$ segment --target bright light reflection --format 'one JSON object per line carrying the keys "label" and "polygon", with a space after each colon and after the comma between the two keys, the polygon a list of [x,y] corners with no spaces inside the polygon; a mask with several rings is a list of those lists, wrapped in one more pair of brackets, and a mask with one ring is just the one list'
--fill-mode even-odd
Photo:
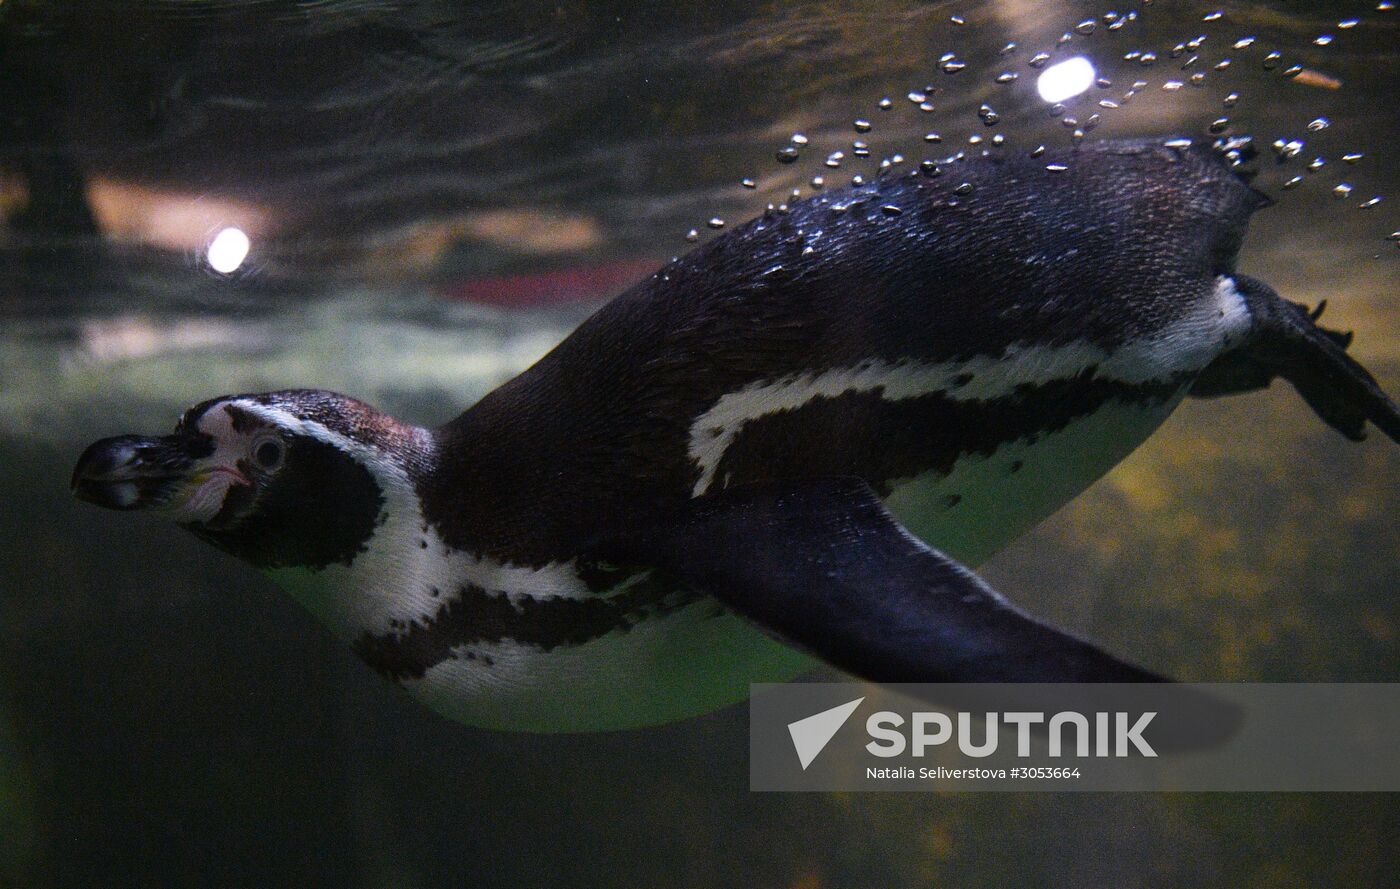
{"label": "bright light reflection", "polygon": [[250,250],[250,240],[243,231],[233,226],[219,231],[208,246],[206,255],[209,265],[217,272],[227,274],[234,272],[242,265]]}
{"label": "bright light reflection", "polygon": [[1085,57],[1077,56],[1047,67],[1039,76],[1037,82],[1037,90],[1042,99],[1048,103],[1059,103],[1087,91],[1095,82],[1096,72],[1091,62]]}

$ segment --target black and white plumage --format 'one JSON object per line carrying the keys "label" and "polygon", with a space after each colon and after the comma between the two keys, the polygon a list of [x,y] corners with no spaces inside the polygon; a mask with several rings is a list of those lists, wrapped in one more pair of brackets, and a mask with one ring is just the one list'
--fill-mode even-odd
{"label": "black and white plumage", "polygon": [[640,725],[701,713],[746,696],[749,682],[788,679],[811,665],[806,652],[873,680],[1148,680],[1156,677],[1019,612],[960,563],[976,564],[1085,488],[1146,438],[1186,394],[1222,395],[1289,379],[1327,422],[1354,438],[1367,420],[1400,441],[1400,411],[1346,353],[1344,339],[1233,266],[1249,217],[1266,202],[1206,146],[1187,149],[1149,141],[1100,143],[1033,159],[1004,156],[967,160],[934,177],[917,174],[825,194],[751,221],[674,262],[607,305],[534,366],[440,428],[412,428],[344,396],[305,390],[222,397],[191,408],[171,437],[106,439],[89,447],[73,474],[77,496],[109,507],[158,511],[275,577],[373,666],[446,715],[475,724],[554,731]]}

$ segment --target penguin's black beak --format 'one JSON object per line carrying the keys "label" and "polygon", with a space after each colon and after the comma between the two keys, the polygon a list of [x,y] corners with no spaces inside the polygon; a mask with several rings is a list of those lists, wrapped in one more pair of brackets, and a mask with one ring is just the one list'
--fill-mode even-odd
{"label": "penguin's black beak", "polygon": [[79,458],[71,479],[71,490],[77,498],[106,508],[120,510],[137,510],[166,505],[174,492],[188,485],[198,469],[199,461],[213,452],[212,440],[202,435],[177,434],[161,437],[126,435],[103,439],[90,445]]}

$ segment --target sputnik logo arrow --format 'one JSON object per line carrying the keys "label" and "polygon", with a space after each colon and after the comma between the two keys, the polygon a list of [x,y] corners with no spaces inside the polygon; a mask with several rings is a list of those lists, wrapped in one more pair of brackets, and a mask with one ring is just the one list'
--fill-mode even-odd
{"label": "sputnik logo arrow", "polygon": [[843,704],[791,723],[787,726],[802,768],[804,772],[810,764],[821,752],[865,698],[861,697],[850,702]]}

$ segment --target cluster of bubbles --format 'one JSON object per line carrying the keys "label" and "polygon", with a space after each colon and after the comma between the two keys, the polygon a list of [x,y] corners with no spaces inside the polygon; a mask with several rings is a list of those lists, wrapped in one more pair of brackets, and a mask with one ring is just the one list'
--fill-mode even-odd
{"label": "cluster of bubbles", "polygon": [[[1149,82],[1135,79],[1117,98],[1100,97],[1089,115],[1070,114],[1066,103],[1096,88],[1104,92],[1115,86],[1110,78],[1099,76],[1091,60],[1080,54],[1053,63],[1054,53],[1078,38],[1088,38],[1101,30],[1114,33],[1139,20],[1138,12],[1106,12],[1099,18],[1083,19],[1060,36],[1051,50],[1031,53],[1024,64],[1037,73],[1036,89],[1052,117],[1059,118],[1072,144],[1078,144],[1101,123],[1103,113],[1117,111],[1149,87]],[[1205,87],[1212,71],[1219,76],[1236,64],[1236,59],[1226,55],[1211,62],[1202,60],[1208,44],[1221,42],[1205,33],[1160,52],[1135,48],[1122,54],[1123,61],[1146,69],[1173,64],[1183,74],[1163,80],[1160,89],[1166,92]],[[1233,136],[1231,118],[1219,115],[1204,127],[1218,151],[1236,166],[1255,154],[1251,136]],[[856,137],[845,147],[827,151],[822,165],[828,171],[842,170],[848,156],[861,160],[872,156],[868,136],[876,127],[869,118],[859,117],[851,121]],[[1284,53],[1272,49],[1259,57],[1259,66],[1284,78],[1335,88],[1338,82],[1299,63],[1285,65]],[[937,177],[969,155],[965,149],[941,158],[927,158],[909,168],[909,176]],[[780,166],[797,163],[812,141],[803,133],[794,133],[787,144],[774,151]],[[1303,138],[1276,138],[1271,147],[1280,165],[1303,155],[1307,146]],[[935,112],[934,96],[943,88],[930,84],[906,93],[907,100],[923,114]],[[967,138],[968,148],[986,155],[1008,144],[1008,137],[999,131],[989,138],[976,134]],[[957,75],[969,66],[954,52],[939,56],[936,67],[946,76]],[[873,176],[878,178],[902,168],[906,159],[897,151],[881,159]],[[1258,38],[1247,34],[1227,43],[1235,54],[1258,53]],[[996,128],[1002,115],[985,101],[976,110],[983,128]],[[1003,65],[992,81],[1001,87],[1017,83],[1021,73]],[[785,202],[767,205],[768,213],[787,213],[790,203],[803,197],[801,189],[793,188]],[[1327,117],[1317,116],[1305,125],[1306,134],[1320,134],[1332,125]],[[1349,199],[1355,190],[1351,182],[1339,181],[1332,190],[1337,199]],[[1305,174],[1315,174],[1327,167],[1327,160],[1319,154],[1305,164]],[[1208,26],[1225,20],[1223,10],[1204,13],[1200,21]],[[999,60],[1016,56],[1021,50],[1015,42],[1005,44],[998,53]],[[1361,23],[1359,18],[1345,18],[1335,24],[1338,32],[1350,31]],[[897,106],[894,99],[886,95],[876,102],[876,109],[887,113]],[[1324,32],[1311,41],[1316,47],[1330,46],[1337,35]],[[830,172],[810,178],[811,192],[821,192]],[[926,145],[942,145],[945,137],[931,130],[922,137]],[[1241,95],[1231,91],[1221,102],[1226,111],[1237,106]],[[1358,202],[1359,209],[1371,209],[1383,203],[1379,195]],[[1362,161],[1363,153],[1352,151],[1341,156],[1349,167]],[[1282,184],[1289,191],[1306,181],[1306,175],[1296,175]],[[1069,168],[1065,163],[1046,163],[1047,173],[1065,173]],[[971,194],[974,185],[963,181],[952,190],[959,195]],[[866,185],[867,175],[857,172],[850,177],[851,187]],[[1381,0],[1376,6],[1378,13],[1394,10],[1394,0]],[[848,202],[832,202],[828,209],[840,214],[852,205]],[[1173,139],[1164,144],[1173,147],[1191,147],[1191,139]],[[901,215],[898,206],[882,206],[881,214],[891,217]],[[706,224],[709,229],[723,229],[725,220],[714,216]],[[758,181],[751,176],[740,180],[745,189],[757,189]],[[1047,147],[1042,143],[1029,150],[1030,157],[1043,156]],[[698,228],[685,234],[688,241],[700,240]],[[951,16],[953,26],[965,26],[966,18]],[[1387,239],[1400,243],[1400,232],[1392,232]]]}

